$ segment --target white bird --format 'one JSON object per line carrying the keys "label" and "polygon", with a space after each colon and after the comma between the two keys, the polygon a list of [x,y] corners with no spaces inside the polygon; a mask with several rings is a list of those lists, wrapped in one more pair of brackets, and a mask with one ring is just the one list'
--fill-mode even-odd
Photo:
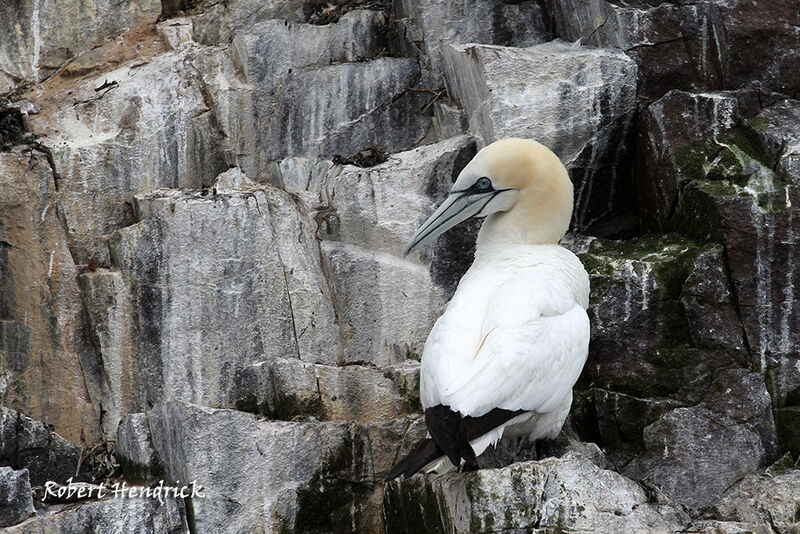
{"label": "white bird", "polygon": [[425,245],[466,218],[486,216],[478,236],[474,262],[460,281],[457,290],[427,338],[421,362],[420,393],[430,438],[423,440],[387,474],[387,480],[424,471],[441,471],[450,468],[478,469],[476,457],[502,437],[527,435],[533,440],[558,436],[572,404],[572,389],[587,359],[590,332],[588,315],[589,277],[578,257],[558,244],[569,227],[573,206],[573,188],[565,167],[553,152],[533,140],[511,138],[498,141],[482,148],[460,174],[449,196],[410,240],[406,253]]}

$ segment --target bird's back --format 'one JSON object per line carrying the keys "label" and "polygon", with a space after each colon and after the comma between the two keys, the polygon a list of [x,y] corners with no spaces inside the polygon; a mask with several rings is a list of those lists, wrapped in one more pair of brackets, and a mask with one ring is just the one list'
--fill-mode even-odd
{"label": "bird's back", "polygon": [[512,410],[520,409],[546,413],[563,405],[583,366],[588,351],[589,325],[586,313],[589,293],[588,275],[576,255],[557,245],[498,245],[481,247],[472,266],[462,279],[443,315],[438,319],[427,340],[421,365],[421,399],[424,408],[443,404],[466,415],[480,416],[496,407]]}

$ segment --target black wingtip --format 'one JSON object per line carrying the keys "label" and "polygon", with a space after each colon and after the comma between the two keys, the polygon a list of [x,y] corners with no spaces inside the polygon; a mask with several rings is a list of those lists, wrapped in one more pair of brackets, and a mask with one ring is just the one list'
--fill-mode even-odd
{"label": "black wingtip", "polygon": [[384,479],[384,482],[388,482],[402,476],[405,478],[412,476],[421,470],[424,466],[442,456],[443,453],[430,438],[426,438],[418,443],[410,453],[396,464],[389,472]]}

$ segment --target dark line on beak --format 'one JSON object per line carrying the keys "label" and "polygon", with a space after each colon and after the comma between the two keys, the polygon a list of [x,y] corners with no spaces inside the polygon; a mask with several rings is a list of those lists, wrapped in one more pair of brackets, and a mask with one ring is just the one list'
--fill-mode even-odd
{"label": "dark line on beak", "polygon": [[[431,229],[429,225],[428,230],[422,234],[408,247],[411,248],[424,239],[434,231],[459,214],[471,205],[467,203],[463,208],[452,214],[442,221],[436,226]],[[472,217],[478,216],[488,204],[492,200],[500,193],[509,190],[507,189],[501,190],[493,191],[491,196],[488,197],[477,213]],[[465,196],[463,193],[459,198],[459,200]]]}
{"label": "dark line on beak", "polygon": [[[430,221],[426,221],[428,222],[427,226],[424,226],[418,229],[418,232],[423,232],[431,226],[437,220],[434,220]],[[459,196],[459,197],[455,199],[453,203],[455,203],[455,201],[459,200],[464,197],[467,194],[462,192],[460,193],[464,193]]]}
{"label": "dark line on beak", "polygon": [[[437,220],[432,221],[423,231],[424,233],[419,235],[419,236],[410,247],[415,245],[424,239],[429,235],[435,230],[456,216],[469,206],[469,203],[459,210],[444,219],[437,225],[432,228],[434,222],[437,222]],[[459,200],[466,195],[462,195],[456,200]]]}

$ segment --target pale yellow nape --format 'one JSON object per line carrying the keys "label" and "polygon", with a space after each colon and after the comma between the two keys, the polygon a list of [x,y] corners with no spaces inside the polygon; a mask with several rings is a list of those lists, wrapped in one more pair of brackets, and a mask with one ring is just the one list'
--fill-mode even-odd
{"label": "pale yellow nape", "polygon": [[467,168],[491,179],[495,189],[513,189],[518,191],[516,202],[509,210],[492,214],[486,218],[478,238],[478,244],[556,244],[568,230],[573,208],[573,186],[566,169],[558,157],[544,145],[530,139],[508,138],[490,144],[478,152]]}

